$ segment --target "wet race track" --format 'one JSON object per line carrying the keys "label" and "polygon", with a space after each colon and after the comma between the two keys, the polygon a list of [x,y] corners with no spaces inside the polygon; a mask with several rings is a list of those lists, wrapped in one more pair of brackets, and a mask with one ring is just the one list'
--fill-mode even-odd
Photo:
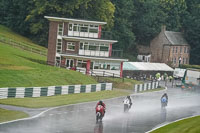
{"label": "wet race track", "polygon": [[107,100],[104,101],[107,108],[105,116],[102,123],[96,123],[95,116],[95,108],[96,102],[86,103],[74,105],[65,106],[53,109],[50,110],[33,119],[25,120],[18,121],[5,124],[0,124],[0,133],[132,133],[136,132],[139,133],[143,133],[163,124],[182,118],[195,115],[200,115],[200,88],[198,87],[195,89],[190,89],[172,88],[168,88],[167,92],[169,99],[168,105],[166,109],[161,109],[160,100],[161,95],[166,91],[158,92],[154,92],[142,94],[136,94],[132,95],[133,103],[132,107],[127,114],[123,112],[123,98],[119,98]]}

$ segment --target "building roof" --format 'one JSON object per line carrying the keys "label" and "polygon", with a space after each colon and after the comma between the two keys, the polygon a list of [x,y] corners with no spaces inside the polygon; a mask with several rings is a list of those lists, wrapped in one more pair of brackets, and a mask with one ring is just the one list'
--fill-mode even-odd
{"label": "building roof", "polygon": [[107,40],[95,38],[86,38],[80,37],[66,36],[62,36],[64,39],[74,41],[91,41],[100,42],[111,43],[115,43],[119,41],[113,40]]}
{"label": "building roof", "polygon": [[164,63],[156,63],[140,62],[124,62],[123,66],[123,70],[129,70],[144,71],[174,71],[173,69]]}
{"label": "building roof", "polygon": [[166,36],[170,43],[170,44],[175,45],[188,45],[188,43],[185,39],[183,35],[184,34],[180,32],[166,31],[164,32]]}
{"label": "building roof", "polygon": [[108,24],[105,22],[95,21],[83,20],[79,19],[65,18],[58,17],[44,16],[44,18],[46,18],[50,21],[57,21],[64,22],[62,21],[67,22],[75,22],[84,23],[93,24],[97,24],[101,25]]}

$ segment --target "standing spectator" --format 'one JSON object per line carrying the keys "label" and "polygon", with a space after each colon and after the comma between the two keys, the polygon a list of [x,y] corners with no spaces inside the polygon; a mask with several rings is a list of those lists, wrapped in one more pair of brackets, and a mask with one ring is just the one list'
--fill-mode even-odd
{"label": "standing spectator", "polygon": [[171,82],[173,78],[170,74],[169,78],[170,82]]}
{"label": "standing spectator", "polygon": [[166,74],[168,73],[164,73],[164,80],[167,80],[168,75]]}

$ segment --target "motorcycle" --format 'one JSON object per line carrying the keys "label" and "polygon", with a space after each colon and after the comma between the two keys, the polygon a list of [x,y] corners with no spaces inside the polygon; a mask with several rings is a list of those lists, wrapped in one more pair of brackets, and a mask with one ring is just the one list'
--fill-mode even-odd
{"label": "motorcycle", "polygon": [[161,100],[161,107],[164,108],[167,106],[168,102],[167,98],[166,97],[162,97]]}
{"label": "motorcycle", "polygon": [[126,99],[122,102],[124,102],[124,112],[128,112],[131,107],[130,101],[127,99]]}
{"label": "motorcycle", "polygon": [[104,107],[102,105],[98,105],[96,108],[96,122],[101,121],[102,121],[102,120],[104,116]]}

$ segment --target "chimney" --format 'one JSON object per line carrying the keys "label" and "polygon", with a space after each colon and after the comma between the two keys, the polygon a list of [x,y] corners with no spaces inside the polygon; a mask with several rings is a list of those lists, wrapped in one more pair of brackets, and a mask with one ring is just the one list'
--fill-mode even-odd
{"label": "chimney", "polygon": [[162,25],[161,28],[161,32],[165,32],[166,30],[166,25]]}

